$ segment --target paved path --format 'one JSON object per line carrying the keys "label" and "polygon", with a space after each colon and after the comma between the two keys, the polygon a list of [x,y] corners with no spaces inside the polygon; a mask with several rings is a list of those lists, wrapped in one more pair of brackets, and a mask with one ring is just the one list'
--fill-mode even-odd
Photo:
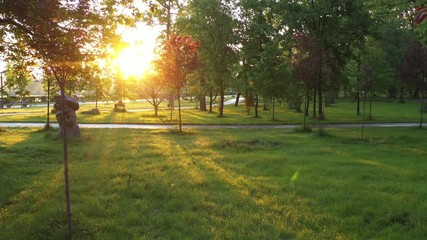
{"label": "paved path", "polygon": [[[248,125],[235,124],[231,125],[183,125],[183,129],[291,129],[302,125],[294,125],[290,124],[280,125]],[[88,128],[111,129],[173,129],[178,125],[158,124],[87,124],[79,123],[80,128]],[[371,128],[375,127],[377,128],[400,127],[419,127],[419,123],[366,123],[364,127]],[[0,128],[4,128],[27,127],[44,127],[46,123],[28,123],[6,122],[0,122]],[[361,128],[363,124],[319,124],[317,125],[312,125],[313,128]],[[58,124],[54,123],[50,125],[54,127],[54,128],[58,128]],[[427,127],[427,122],[423,124]]]}

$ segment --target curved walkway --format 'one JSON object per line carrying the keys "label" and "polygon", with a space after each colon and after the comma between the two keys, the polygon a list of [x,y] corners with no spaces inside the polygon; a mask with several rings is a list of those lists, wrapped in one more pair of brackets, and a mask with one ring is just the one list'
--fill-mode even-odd
{"label": "curved walkway", "polygon": [[[281,125],[252,125],[234,124],[232,125],[183,125],[182,127],[186,129],[291,129],[302,125],[287,124]],[[114,129],[174,129],[178,125],[164,124],[91,124],[79,123],[80,128]],[[365,123],[364,126],[368,128],[377,128],[400,127],[419,127],[420,123]],[[30,127],[44,127],[46,123],[33,123],[11,122],[0,122],[0,128],[7,128]],[[317,124],[315,125],[310,125],[314,128],[361,128],[363,124]],[[57,123],[52,123],[51,126],[55,128],[59,128]],[[422,125],[427,125],[427,122]]]}

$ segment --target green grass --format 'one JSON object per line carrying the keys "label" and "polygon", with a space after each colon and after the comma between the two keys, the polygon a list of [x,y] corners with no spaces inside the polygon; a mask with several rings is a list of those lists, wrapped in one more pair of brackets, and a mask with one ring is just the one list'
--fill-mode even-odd
{"label": "green grass", "polygon": [[[396,129],[366,129],[366,140],[360,140],[360,130],[350,129],[327,130],[323,132],[301,133],[291,130],[188,130],[181,134],[165,130],[115,130],[83,129],[83,138],[70,142],[70,176],[74,239],[423,239],[427,234],[427,158],[426,130],[401,128]],[[66,233],[61,143],[53,138],[55,132],[44,132],[32,129],[0,129],[0,239],[64,239]]]}
{"label": "green grass", "polygon": [[[249,116],[243,103],[238,106],[240,107],[226,106],[224,112],[224,117],[219,118],[216,106],[213,113],[198,111],[195,107],[195,102],[183,101],[182,120],[184,124],[301,124],[303,121],[303,114],[288,109],[287,105],[276,107],[275,120],[272,122],[272,111],[263,111],[260,107],[259,118],[254,118],[254,111],[253,108]],[[79,123],[125,123],[166,124],[177,123],[178,116],[178,112],[177,108],[173,111],[172,122],[170,118],[170,111],[167,109],[166,102],[162,103],[159,113],[159,117],[155,117],[151,105],[146,102],[133,102],[125,104],[128,112],[123,113],[117,112],[113,112],[114,104],[99,104],[100,115],[83,114],[83,112],[88,111],[95,107],[93,104],[82,104],[81,107],[77,112]],[[372,111],[372,119],[367,122],[418,122],[420,118],[420,104],[416,101],[412,101],[402,104],[385,99],[373,102]],[[341,100],[335,104],[325,108],[326,120],[320,121],[309,116],[307,120],[309,124],[324,123],[358,123],[362,122],[362,115],[356,116],[356,102]],[[46,122],[46,109],[42,107],[33,107],[24,109],[8,109],[0,110],[0,122]],[[54,113],[51,117],[52,122],[56,121]],[[366,109],[366,119],[368,119],[368,106]],[[18,115],[10,115],[12,112],[21,114]]]}

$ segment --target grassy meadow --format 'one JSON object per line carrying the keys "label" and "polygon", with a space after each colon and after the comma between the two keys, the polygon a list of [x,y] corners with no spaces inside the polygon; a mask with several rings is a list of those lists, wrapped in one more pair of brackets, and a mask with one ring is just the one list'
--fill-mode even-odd
{"label": "grassy meadow", "polygon": [[[196,102],[183,101],[182,118],[183,124],[291,124],[301,124],[303,121],[303,114],[288,108],[287,104],[275,107],[275,119],[272,120],[273,110],[264,110],[260,107],[258,119],[254,117],[254,108],[248,114],[244,103],[240,103],[239,108],[232,105],[225,106],[224,117],[218,118],[218,108],[214,106],[213,113],[205,112],[196,109]],[[127,113],[113,112],[114,104],[110,103],[102,103],[97,106],[101,113],[100,115],[83,114],[96,107],[94,104],[83,103],[77,113],[78,123],[127,123],[136,124],[140,123],[149,124],[168,124],[177,123],[178,115],[177,107],[173,112],[171,121],[170,114],[170,110],[167,109],[166,102],[163,102],[157,117],[154,116],[154,111],[151,105],[146,102],[132,102],[126,103]],[[403,104],[398,103],[394,100],[386,99],[379,99],[372,104],[372,119],[367,122],[418,122],[420,118],[420,103],[417,101],[409,101]],[[362,122],[362,115],[356,116],[356,101],[340,100],[335,104],[325,107],[326,120],[319,121],[323,123],[355,123]],[[0,122],[46,122],[46,107],[35,106],[30,108],[20,109],[4,109],[0,111]],[[312,111],[310,108],[310,115],[307,119],[309,124],[315,124],[320,122],[311,116]],[[52,122],[56,122],[55,115],[52,113],[50,117]],[[369,106],[366,106],[366,115],[365,119],[368,119]]]}
{"label": "grassy meadow", "polygon": [[[213,130],[187,130],[183,133],[165,130],[84,129],[80,140],[72,140],[69,147],[70,159],[70,180],[74,239],[371,239],[424,239],[427,233],[427,131],[413,128],[393,129],[366,129],[366,140],[360,140],[360,131],[355,129],[331,129],[326,132],[299,133],[293,130],[257,130],[245,131],[233,129]],[[0,239],[64,239],[66,233],[62,153],[61,142],[54,138],[56,132],[46,132],[35,129],[0,129]]]}

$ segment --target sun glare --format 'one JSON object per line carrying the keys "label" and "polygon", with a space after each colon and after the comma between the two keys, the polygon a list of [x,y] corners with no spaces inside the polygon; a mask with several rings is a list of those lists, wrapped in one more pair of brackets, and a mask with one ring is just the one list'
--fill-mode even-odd
{"label": "sun glare", "polygon": [[155,58],[154,51],[156,43],[156,39],[159,33],[154,29],[146,26],[140,26],[137,28],[132,30],[124,31],[122,35],[123,39],[129,44],[126,48],[122,49],[115,60],[115,64],[120,72],[124,77],[141,77],[148,71],[152,68],[152,62]]}

